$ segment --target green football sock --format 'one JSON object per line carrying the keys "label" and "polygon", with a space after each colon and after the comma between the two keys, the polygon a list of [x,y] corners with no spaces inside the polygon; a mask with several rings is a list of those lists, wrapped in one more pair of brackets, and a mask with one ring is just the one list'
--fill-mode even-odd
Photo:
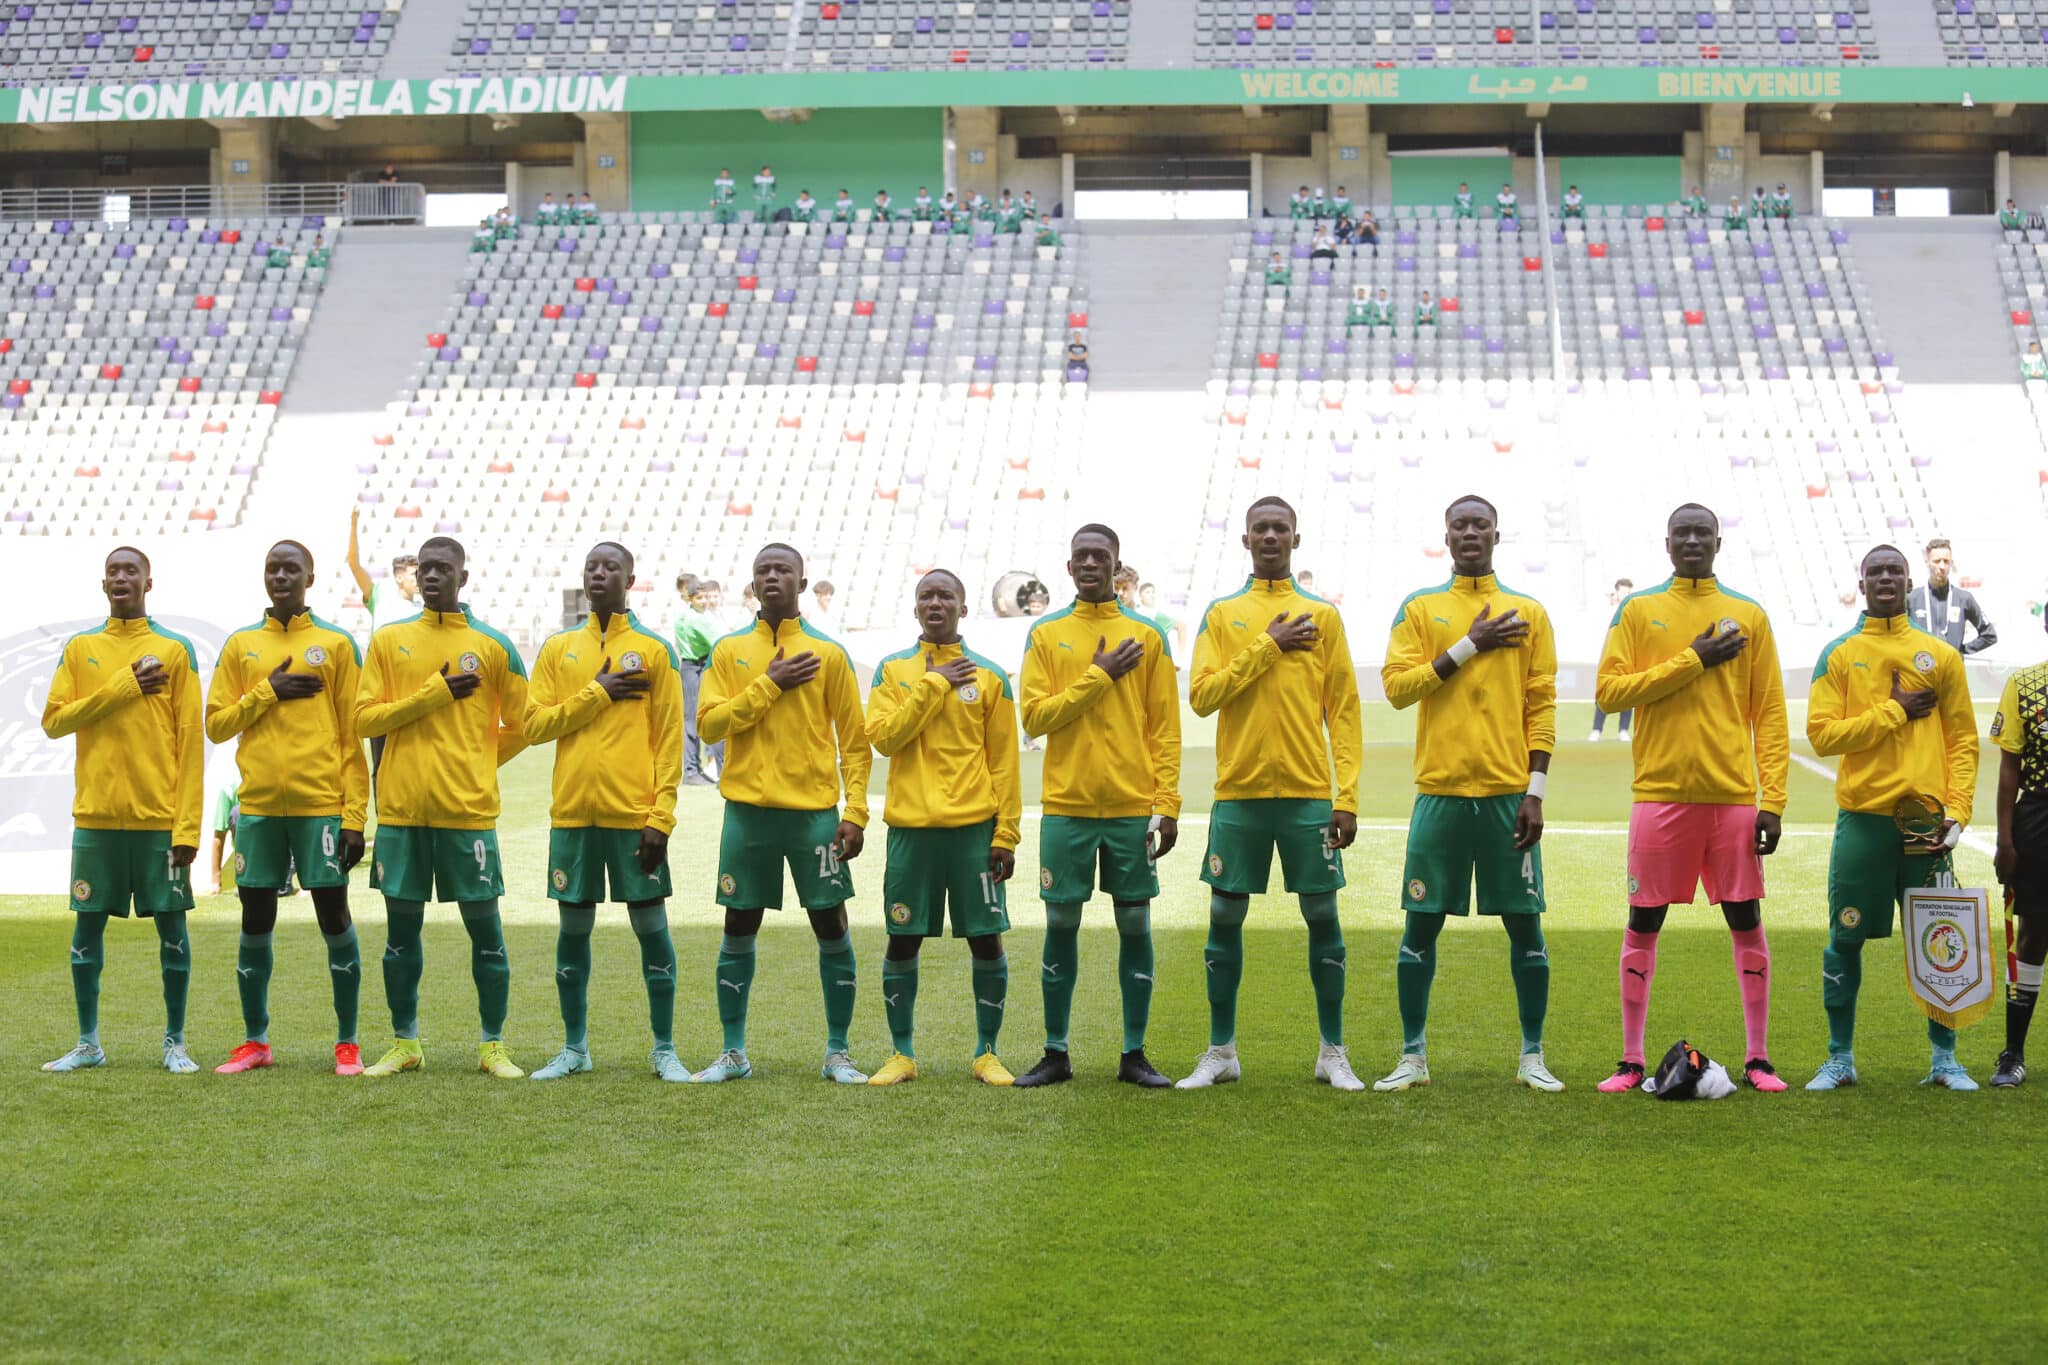
{"label": "green football sock", "polygon": [[424,967],[422,937],[425,909],[423,902],[386,897],[387,946],[382,959],[382,973],[395,1036],[402,1039],[418,1040],[419,991]]}
{"label": "green football sock", "polygon": [[1426,1028],[1430,995],[1436,966],[1436,945],[1446,918],[1443,914],[1409,911],[1406,915],[1403,936],[1397,952],[1397,1000],[1403,1035],[1403,1054],[1426,1056]]}
{"label": "green football sock", "polygon": [[268,989],[274,966],[272,933],[256,935],[244,933],[240,935],[237,959],[237,984],[245,1026],[245,1037],[250,1041],[268,1043]]}
{"label": "green football sock", "polygon": [[1140,1051],[1144,1046],[1154,985],[1155,957],[1149,921],[1149,903],[1114,906],[1114,914],[1119,936],[1118,970],[1123,1010],[1123,1052]]}
{"label": "green football sock", "polygon": [[472,944],[472,975],[477,989],[482,1041],[501,1041],[508,1007],[510,976],[508,956],[497,899],[458,903],[458,908]]}
{"label": "green football sock", "polygon": [[99,1044],[98,1008],[101,975],[104,959],[104,938],[108,913],[87,911],[76,914],[71,950],[71,968],[81,1044],[95,1046]]}
{"label": "green football sock", "polygon": [[1236,1003],[1243,969],[1243,924],[1248,912],[1248,898],[1234,898],[1212,893],[1209,934],[1205,949],[1206,986],[1211,1016],[1211,1047],[1234,1044]]}
{"label": "green football sock", "polygon": [[587,1025],[590,975],[592,967],[592,936],[596,914],[594,905],[563,904],[558,907],[559,923],[555,977],[567,1049],[587,1053]]}
{"label": "green football sock", "polygon": [[1316,1001],[1319,1032],[1323,1043],[1332,1046],[1342,1046],[1343,1009],[1346,967],[1346,951],[1336,911],[1336,898],[1334,892],[1300,896],[1302,911],[1307,924],[1310,973]]}
{"label": "green football sock", "polygon": [[1072,1007],[1078,969],[1078,933],[1083,907],[1077,903],[1046,903],[1047,927],[1041,963],[1041,983],[1047,1050],[1067,1052]]}
{"label": "green football sock", "polygon": [[724,1051],[745,1051],[748,999],[756,967],[756,937],[726,935],[722,939],[715,967],[717,1011],[722,1025]]}
{"label": "green football sock", "polygon": [[882,971],[885,1012],[894,1050],[907,1057],[914,1057],[914,1018],[919,979],[918,958],[902,959],[885,958]]}
{"label": "green football sock", "polygon": [[352,924],[338,934],[323,935],[327,948],[334,1007],[337,1020],[337,1043],[353,1043],[357,1041],[361,967],[359,941],[355,928]]}
{"label": "green football sock", "polygon": [[856,962],[850,934],[833,939],[818,939],[819,971],[824,1000],[827,1029],[827,1053],[848,1051],[848,1033],[855,1010],[857,991]]}
{"label": "green football sock", "polygon": [[673,1024],[676,987],[676,957],[663,902],[628,907],[629,921],[639,943],[643,976],[647,991],[650,1025],[656,1049],[673,1050]]}
{"label": "green football sock", "polygon": [[160,942],[160,962],[166,1011],[166,1040],[183,1044],[190,977],[190,945],[185,911],[157,913],[154,919]]}
{"label": "green football sock", "polygon": [[1511,974],[1516,994],[1524,1055],[1541,1052],[1549,989],[1550,969],[1540,916],[1535,914],[1514,914],[1501,916],[1510,942]]}
{"label": "green football sock", "polygon": [[1007,956],[1000,954],[992,959],[973,959],[972,979],[975,1001],[975,1014],[977,1031],[976,1056],[995,1051],[1005,1011],[1008,980]]}
{"label": "green football sock", "polygon": [[1829,1023],[1829,1055],[1852,1054],[1857,996],[1860,988],[1862,940],[1830,941],[1822,953],[1823,1001]]}
{"label": "green football sock", "polygon": [[1927,1025],[1927,1032],[1932,1047],[1937,1051],[1953,1055],[1957,1042],[1957,1034],[1955,1029],[1930,1019]]}

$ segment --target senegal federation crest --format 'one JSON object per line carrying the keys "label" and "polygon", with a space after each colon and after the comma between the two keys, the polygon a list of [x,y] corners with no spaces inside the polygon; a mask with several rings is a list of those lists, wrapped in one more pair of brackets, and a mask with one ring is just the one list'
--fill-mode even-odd
{"label": "senegal federation crest", "polygon": [[385,864],[379,859],[374,862],[373,867],[373,872],[376,879],[381,883],[385,876]]}
{"label": "senegal federation crest", "polygon": [[568,884],[568,876],[565,870],[560,868],[554,868],[551,873],[551,884],[557,892],[566,891]]}
{"label": "senegal federation crest", "polygon": [[1970,947],[1965,934],[1952,922],[1936,921],[1924,930],[1920,938],[1921,957],[1933,968],[1941,972],[1951,974],[1959,972],[1967,963],[1970,955]]}
{"label": "senegal federation crest", "polygon": [[1720,635],[1731,635],[1738,632],[1740,628],[1739,624],[1733,617],[1725,617],[1720,620],[1718,628]]}
{"label": "senegal federation crest", "polygon": [[1051,889],[1054,879],[1052,869],[1042,867],[1039,878],[1042,889]]}
{"label": "senegal federation crest", "polygon": [[1208,859],[1208,865],[1211,875],[1221,876],[1223,869],[1223,861],[1219,854],[1211,853]]}
{"label": "senegal federation crest", "polygon": [[619,671],[623,673],[631,673],[641,671],[644,665],[642,655],[635,651],[629,651],[622,656],[619,661]]}
{"label": "senegal federation crest", "polygon": [[239,852],[234,857],[233,867],[238,877],[245,873],[247,864],[245,855]]}
{"label": "senegal federation crest", "polygon": [[736,894],[736,880],[731,873],[721,873],[719,879],[719,885],[721,892],[727,895]]}
{"label": "senegal federation crest", "polygon": [[1407,890],[1409,898],[1418,902],[1424,899],[1427,893],[1426,884],[1420,879],[1411,879],[1407,884]]}
{"label": "senegal federation crest", "polygon": [[896,902],[891,905],[889,915],[892,922],[898,925],[903,925],[909,922],[911,915],[911,909],[906,903]]}
{"label": "senegal federation crest", "polygon": [[73,901],[84,902],[91,898],[93,889],[90,881],[79,879],[72,882],[71,893]]}
{"label": "senegal federation crest", "polygon": [[1916,669],[1922,672],[1931,672],[1935,665],[1935,658],[1931,652],[1922,650],[1914,655],[1913,662]]}
{"label": "senegal federation crest", "polygon": [[137,661],[137,666],[141,669],[147,670],[161,667],[161,660],[155,654],[146,654]]}
{"label": "senegal federation crest", "polygon": [[1860,926],[1862,916],[1859,908],[1852,906],[1846,906],[1840,912],[1838,918],[1839,922],[1844,928],[1853,929]]}
{"label": "senegal federation crest", "polygon": [[969,682],[958,689],[958,696],[963,703],[973,703],[979,700],[980,693],[977,683]]}
{"label": "senegal federation crest", "polygon": [[325,664],[330,656],[323,646],[314,645],[307,648],[304,652],[305,661],[310,666],[317,667]]}
{"label": "senegal federation crest", "polygon": [[464,652],[458,661],[461,672],[476,672],[480,671],[481,660],[475,652]]}

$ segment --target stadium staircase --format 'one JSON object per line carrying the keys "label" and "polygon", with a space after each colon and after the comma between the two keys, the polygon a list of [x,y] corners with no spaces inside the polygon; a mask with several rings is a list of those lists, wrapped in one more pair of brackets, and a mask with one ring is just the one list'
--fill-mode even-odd
{"label": "stadium staircase", "polygon": [[404,22],[398,25],[392,35],[382,74],[388,78],[404,78],[440,71],[466,15],[464,0],[407,0]]}

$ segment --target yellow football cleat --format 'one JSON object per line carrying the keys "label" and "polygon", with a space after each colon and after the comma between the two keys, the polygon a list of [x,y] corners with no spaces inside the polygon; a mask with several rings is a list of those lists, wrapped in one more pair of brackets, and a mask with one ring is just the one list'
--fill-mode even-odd
{"label": "yellow football cleat", "polygon": [[400,1038],[395,1040],[391,1048],[377,1061],[363,1070],[362,1074],[371,1077],[391,1076],[403,1072],[423,1069],[424,1057],[421,1041],[417,1039]]}
{"label": "yellow football cleat", "polygon": [[974,1060],[972,1069],[975,1078],[985,1084],[996,1086],[1014,1086],[1015,1079],[1011,1072],[1003,1065],[993,1052],[978,1055]]}
{"label": "yellow football cleat", "polygon": [[498,1079],[521,1079],[527,1074],[513,1062],[502,1041],[493,1040],[482,1044],[480,1048],[480,1069]]}
{"label": "yellow football cleat", "polygon": [[915,1059],[899,1052],[892,1054],[884,1065],[866,1081],[869,1086],[886,1086],[917,1079],[919,1074]]}

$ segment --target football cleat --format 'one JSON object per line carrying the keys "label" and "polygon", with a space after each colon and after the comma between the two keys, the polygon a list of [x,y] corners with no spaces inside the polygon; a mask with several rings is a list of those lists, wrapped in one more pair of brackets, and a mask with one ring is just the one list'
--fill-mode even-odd
{"label": "football cleat", "polygon": [[737,1049],[729,1049],[703,1071],[696,1073],[694,1080],[698,1083],[720,1083],[732,1080],[742,1080],[750,1077],[752,1073],[751,1064],[743,1052]]}
{"label": "football cleat", "polygon": [[919,1075],[915,1059],[899,1052],[892,1054],[881,1068],[866,1081],[869,1086],[887,1086],[917,1079]]}
{"label": "football cleat", "polygon": [[1235,1082],[1241,1078],[1241,1069],[1235,1044],[1212,1046],[1201,1055],[1191,1073],[1177,1082],[1175,1088],[1182,1089],[1206,1088],[1219,1084]]}
{"label": "football cleat", "polygon": [[1521,1054],[1515,1079],[1517,1084],[1541,1091],[1553,1093],[1564,1091],[1565,1085],[1547,1070],[1542,1052]]}
{"label": "football cleat", "polygon": [[852,1063],[850,1056],[845,1050],[829,1051],[824,1057],[821,1068],[821,1077],[845,1085],[864,1085],[869,1078]]}
{"label": "football cleat", "polygon": [[1015,1084],[1020,1087],[1033,1088],[1063,1083],[1072,1079],[1074,1075],[1068,1053],[1048,1048],[1040,1060],[1024,1074],[1016,1077]]}
{"label": "football cleat", "polygon": [[650,1053],[650,1064],[654,1075],[664,1082],[691,1083],[694,1079],[687,1067],[683,1065],[672,1047],[657,1047]]}
{"label": "football cleat", "polygon": [[2009,1050],[2000,1053],[1991,1083],[1994,1088],[2013,1088],[2025,1083],[2026,1069],[2021,1055]]}
{"label": "football cleat", "polygon": [[336,1044],[334,1051],[335,1062],[334,1069],[336,1075],[348,1077],[363,1075],[364,1071],[359,1045],[352,1042]]}
{"label": "football cleat", "polygon": [[227,1061],[215,1068],[216,1074],[237,1074],[274,1065],[272,1050],[267,1043],[250,1040],[236,1047]]}
{"label": "football cleat", "polygon": [[46,1072],[61,1074],[103,1066],[106,1062],[106,1053],[96,1045],[81,1042],[61,1057],[44,1064],[41,1069]]}
{"label": "football cleat", "polygon": [[1128,1083],[1144,1088],[1168,1088],[1173,1084],[1172,1080],[1156,1069],[1150,1062],[1143,1049],[1139,1048],[1121,1054],[1117,1078],[1119,1082]]}
{"label": "football cleat", "polygon": [[1858,1082],[1852,1054],[1844,1053],[1830,1055],[1804,1088],[1809,1091],[1829,1091],[1853,1086]]}
{"label": "football cleat", "polygon": [[1596,729],[1590,732],[1588,738],[1588,742],[1593,743],[1601,742],[1603,738],[1602,732]]}
{"label": "football cleat", "polygon": [[1349,1092],[1361,1091],[1365,1089],[1364,1083],[1357,1078],[1349,1062],[1347,1049],[1340,1045],[1323,1044],[1319,1051],[1314,1073],[1316,1081],[1329,1083],[1337,1090]]}
{"label": "football cleat", "polygon": [[1373,1084],[1374,1091],[1383,1093],[1405,1090],[1412,1087],[1431,1085],[1431,1080],[1425,1057],[1420,1054],[1403,1054],[1394,1070]]}
{"label": "football cleat", "polygon": [[165,1069],[174,1074],[193,1074],[201,1069],[190,1057],[186,1045],[167,1037],[164,1041],[163,1052],[163,1064]]}
{"label": "football cleat", "polygon": [[499,1079],[518,1079],[526,1077],[526,1073],[514,1063],[501,1040],[491,1040],[481,1043],[479,1053],[479,1069]]}
{"label": "football cleat", "polygon": [[977,1081],[993,1086],[1002,1087],[1014,1086],[1015,1077],[1000,1061],[994,1052],[990,1051],[981,1054],[973,1060],[972,1073]]}
{"label": "football cleat", "polygon": [[1753,1089],[1763,1093],[1776,1093],[1785,1091],[1788,1087],[1786,1082],[1779,1076],[1767,1058],[1750,1058],[1744,1063],[1743,1078]]}
{"label": "football cleat", "polygon": [[423,1069],[424,1055],[421,1041],[416,1038],[397,1038],[384,1056],[364,1070],[363,1074],[372,1077],[381,1077]]}
{"label": "football cleat", "polygon": [[538,1081],[547,1081],[559,1079],[575,1074],[591,1072],[594,1065],[588,1052],[575,1050],[565,1046],[546,1064],[532,1073],[530,1079]]}
{"label": "football cleat", "polygon": [[1979,1085],[1956,1059],[1952,1052],[1938,1050],[1933,1053],[1930,1073],[1920,1084],[1940,1086],[1954,1092],[1969,1092],[1979,1090]]}
{"label": "football cleat", "polygon": [[1640,1089],[1645,1077],[1645,1066],[1641,1063],[1624,1060],[1618,1063],[1615,1073],[1597,1085],[1596,1090],[1600,1093],[1614,1094]]}

